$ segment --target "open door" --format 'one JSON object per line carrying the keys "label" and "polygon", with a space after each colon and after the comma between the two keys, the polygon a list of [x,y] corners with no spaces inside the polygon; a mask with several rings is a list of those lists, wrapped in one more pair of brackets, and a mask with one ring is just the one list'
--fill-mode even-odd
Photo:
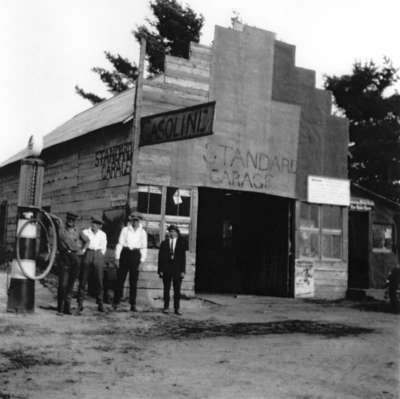
{"label": "open door", "polygon": [[199,188],[199,209],[197,235],[196,274],[196,291],[223,293],[248,294],[283,296],[291,296],[292,269],[290,265],[291,259],[289,255],[289,240],[291,236],[291,200],[255,193]]}
{"label": "open door", "polygon": [[349,265],[348,288],[369,288],[369,212],[365,211],[349,211]]}

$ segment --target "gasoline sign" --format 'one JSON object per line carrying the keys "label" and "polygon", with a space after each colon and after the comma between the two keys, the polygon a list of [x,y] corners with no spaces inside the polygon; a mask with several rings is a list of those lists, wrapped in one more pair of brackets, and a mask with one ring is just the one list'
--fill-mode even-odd
{"label": "gasoline sign", "polygon": [[209,135],[213,133],[213,123],[215,107],[215,101],[194,106],[159,114],[152,115],[141,118],[141,127],[140,146],[155,144],[172,141],[187,139]]}

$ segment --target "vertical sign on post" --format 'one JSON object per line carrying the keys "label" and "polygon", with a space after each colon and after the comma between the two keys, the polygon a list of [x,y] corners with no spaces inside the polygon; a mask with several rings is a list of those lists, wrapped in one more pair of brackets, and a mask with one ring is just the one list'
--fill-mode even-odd
{"label": "vertical sign on post", "polygon": [[132,128],[132,157],[130,178],[127,205],[130,212],[137,210],[138,198],[137,176],[139,143],[140,135],[140,120],[142,100],[144,69],[144,62],[146,50],[146,41],[144,37],[141,38],[140,55],[138,69],[139,72],[135,87],[135,91],[133,115]]}

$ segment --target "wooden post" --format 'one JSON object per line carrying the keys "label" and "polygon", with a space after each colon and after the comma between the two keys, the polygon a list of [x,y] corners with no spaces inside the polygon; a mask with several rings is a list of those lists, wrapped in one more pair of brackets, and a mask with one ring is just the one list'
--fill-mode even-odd
{"label": "wooden post", "polygon": [[138,199],[137,172],[138,172],[139,156],[140,126],[141,110],[142,104],[143,88],[144,63],[146,51],[146,39],[142,37],[141,39],[140,54],[138,69],[138,77],[135,86],[135,91],[133,112],[132,129],[131,137],[132,141],[132,154],[130,178],[128,191],[127,206],[129,212],[137,211]]}

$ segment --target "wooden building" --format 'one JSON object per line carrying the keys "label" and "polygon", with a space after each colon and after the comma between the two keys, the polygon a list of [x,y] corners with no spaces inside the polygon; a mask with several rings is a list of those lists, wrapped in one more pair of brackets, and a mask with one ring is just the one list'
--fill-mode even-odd
{"label": "wooden building", "polygon": [[[238,24],[235,29],[216,27],[212,47],[192,43],[190,60],[166,56],[165,75],[144,81],[142,117],[211,101],[216,101],[213,134],[208,136],[141,147],[138,161],[139,206],[149,238],[149,256],[140,273],[139,289],[150,297],[160,294],[161,283],[156,274],[157,249],[169,223],[177,223],[188,242],[187,271],[183,286],[184,293],[207,292],[334,298],[344,297],[347,287],[347,234],[349,193],[347,177],[347,155],[348,137],[347,120],[331,115],[331,93],[315,87],[315,72],[295,66],[295,46],[276,40],[274,33]],[[104,217],[112,253],[127,198],[132,148],[130,139],[134,90],[128,90],[79,114],[46,136],[42,156],[46,163],[43,206],[62,217],[68,211],[78,212],[83,226],[92,215]],[[2,244],[11,244],[15,234],[15,222],[18,162],[24,154],[20,153],[3,164],[0,170],[0,198],[3,202]]]}
{"label": "wooden building", "polygon": [[399,264],[400,232],[400,204],[358,185],[353,184],[351,188],[351,201],[349,215],[349,277],[348,284],[349,290],[381,289],[385,287],[385,282],[390,271]]}

